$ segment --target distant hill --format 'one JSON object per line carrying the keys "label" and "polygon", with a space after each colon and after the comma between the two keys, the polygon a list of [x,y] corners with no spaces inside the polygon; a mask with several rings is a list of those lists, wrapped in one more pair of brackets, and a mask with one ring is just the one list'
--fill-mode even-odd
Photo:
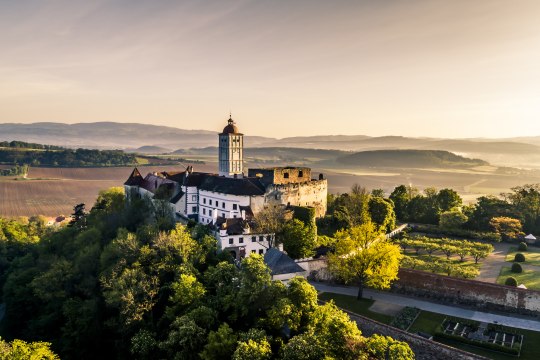
{"label": "distant hill", "polygon": [[134,149],[125,149],[125,152],[129,153],[150,154],[165,154],[170,152],[170,150],[166,148],[158,146],[141,146],[141,147]]}
{"label": "distant hill", "polygon": [[338,164],[357,167],[381,167],[404,168],[463,168],[486,165],[490,164],[480,159],[472,159],[457,155],[447,151],[433,150],[377,150],[375,151],[365,151],[339,157],[335,160]]}
{"label": "distant hill", "polygon": [[[74,147],[118,149],[137,148],[144,146],[157,146],[172,151],[179,148],[203,147],[217,143],[217,131],[195,130],[187,130],[171,127],[131,123],[102,122],[88,123],[68,124],[44,122],[29,124],[20,124],[8,123],[0,124],[0,141],[7,141],[16,140]],[[252,137],[253,142],[264,143],[266,138],[262,137]],[[250,144],[246,140],[246,145]]]}
{"label": "distant hill", "polygon": [[[0,141],[10,141],[14,140],[64,146],[72,148],[119,149],[149,154],[166,153],[180,149],[188,151],[193,148],[201,149],[216,146],[219,128],[214,131],[200,130],[188,130],[172,127],[130,123],[103,122],[70,124],[42,122],[31,124],[16,124],[10,123],[0,124]],[[540,137],[531,137],[500,139],[449,139],[394,136],[373,137],[362,135],[340,135],[298,136],[279,139],[257,136],[247,134],[244,139],[245,149],[264,148],[272,147],[274,156],[282,149],[298,148],[302,149],[335,150],[357,152],[361,151],[406,149],[451,151],[467,157],[479,158],[500,166],[514,166],[526,168],[540,168]],[[292,158],[306,157],[311,159],[312,155],[295,153]],[[247,156],[261,157],[261,153],[252,153]],[[281,158],[287,159],[287,154],[279,154]],[[282,152],[292,152],[292,150],[283,150]]]}

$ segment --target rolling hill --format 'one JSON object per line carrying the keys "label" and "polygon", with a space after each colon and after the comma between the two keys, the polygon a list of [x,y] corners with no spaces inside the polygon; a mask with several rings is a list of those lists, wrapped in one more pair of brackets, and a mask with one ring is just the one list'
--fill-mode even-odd
{"label": "rolling hill", "polygon": [[479,159],[472,159],[457,155],[448,151],[432,150],[377,150],[373,151],[366,151],[338,157],[335,163],[349,167],[376,167],[399,168],[468,168],[477,166],[490,165],[487,162]]}
{"label": "rolling hill", "polygon": [[[245,149],[265,148],[272,147],[274,155],[287,159],[288,155],[279,153],[278,148],[285,149],[297,148],[301,149],[338,150],[354,152],[362,151],[406,149],[451,151],[466,157],[482,159],[496,165],[526,168],[540,168],[540,137],[497,139],[458,139],[418,138],[398,136],[387,136],[373,137],[362,135],[342,135],[298,136],[279,139],[246,135],[245,140]],[[130,123],[103,122],[70,124],[47,122],[30,124],[20,124],[8,123],[0,124],[0,140],[16,140],[74,147],[105,149],[126,149],[141,153],[168,153],[179,149],[204,148],[217,145],[217,131],[197,130],[186,130],[172,127]],[[296,153],[293,158],[304,156]],[[260,156],[254,152],[253,156]],[[312,155],[305,155],[307,159]]]}

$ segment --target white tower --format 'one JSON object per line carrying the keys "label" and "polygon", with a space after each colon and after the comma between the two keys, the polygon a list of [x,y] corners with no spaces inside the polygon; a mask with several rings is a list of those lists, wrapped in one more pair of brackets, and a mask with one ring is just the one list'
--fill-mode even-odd
{"label": "white tower", "polygon": [[228,124],[219,135],[219,175],[229,177],[241,176],[243,172],[243,134],[239,133],[237,128],[231,116],[228,120]]}

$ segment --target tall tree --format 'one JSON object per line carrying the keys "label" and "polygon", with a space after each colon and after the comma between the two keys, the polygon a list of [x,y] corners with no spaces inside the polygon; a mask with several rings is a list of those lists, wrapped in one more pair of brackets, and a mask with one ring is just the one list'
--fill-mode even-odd
{"label": "tall tree", "polygon": [[255,222],[257,231],[261,233],[269,234],[270,238],[269,243],[269,248],[275,247],[282,241],[279,237],[282,232],[285,223],[286,217],[286,210],[284,206],[271,204],[271,205],[266,206],[263,210],[259,211],[255,217]]}
{"label": "tall tree", "polygon": [[391,200],[387,200],[381,197],[371,197],[369,201],[369,211],[372,221],[377,225],[379,230],[385,232],[390,232],[395,228],[396,218],[392,201]]}
{"label": "tall tree", "polygon": [[328,256],[328,266],[330,271],[339,278],[348,283],[354,282],[358,283],[359,289],[357,299],[362,298],[364,285],[380,289],[384,289],[389,287],[391,282],[396,279],[400,260],[402,257],[399,246],[388,242],[376,228],[372,221],[344,231],[340,231],[336,233],[336,240],[335,251]]}
{"label": "tall tree", "polygon": [[462,205],[462,199],[456,191],[452,189],[445,188],[440,190],[437,195],[437,203],[440,211],[443,212],[449,211],[454,208],[458,207]]}
{"label": "tall tree", "polygon": [[284,248],[288,255],[295,259],[303,258],[312,256],[314,253],[315,240],[316,234],[312,226],[307,226],[301,221],[297,219],[293,219],[285,224],[282,230],[282,241]]}
{"label": "tall tree", "polygon": [[501,238],[506,241],[511,240],[515,240],[521,235],[525,235],[522,231],[522,226],[521,222],[517,219],[506,217],[495,217],[490,220],[490,225],[494,231],[501,235]]}

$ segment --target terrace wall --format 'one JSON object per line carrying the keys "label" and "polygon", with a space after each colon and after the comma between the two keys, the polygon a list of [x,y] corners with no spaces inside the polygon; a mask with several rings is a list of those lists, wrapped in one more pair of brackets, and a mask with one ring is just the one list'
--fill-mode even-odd
{"label": "terrace wall", "polygon": [[373,320],[348,311],[341,309],[347,313],[352,320],[356,322],[359,328],[365,336],[370,336],[374,334],[389,336],[397,340],[407,342],[415,354],[416,360],[430,360],[434,359],[443,360],[454,360],[459,359],[468,360],[487,359],[487,358],[450,347],[440,343],[407,332]]}
{"label": "terrace wall", "polygon": [[400,269],[398,276],[399,280],[392,285],[392,291],[456,304],[469,305],[479,309],[497,310],[540,316],[540,292],[531,290],[471,280],[450,277],[409,269]]}

